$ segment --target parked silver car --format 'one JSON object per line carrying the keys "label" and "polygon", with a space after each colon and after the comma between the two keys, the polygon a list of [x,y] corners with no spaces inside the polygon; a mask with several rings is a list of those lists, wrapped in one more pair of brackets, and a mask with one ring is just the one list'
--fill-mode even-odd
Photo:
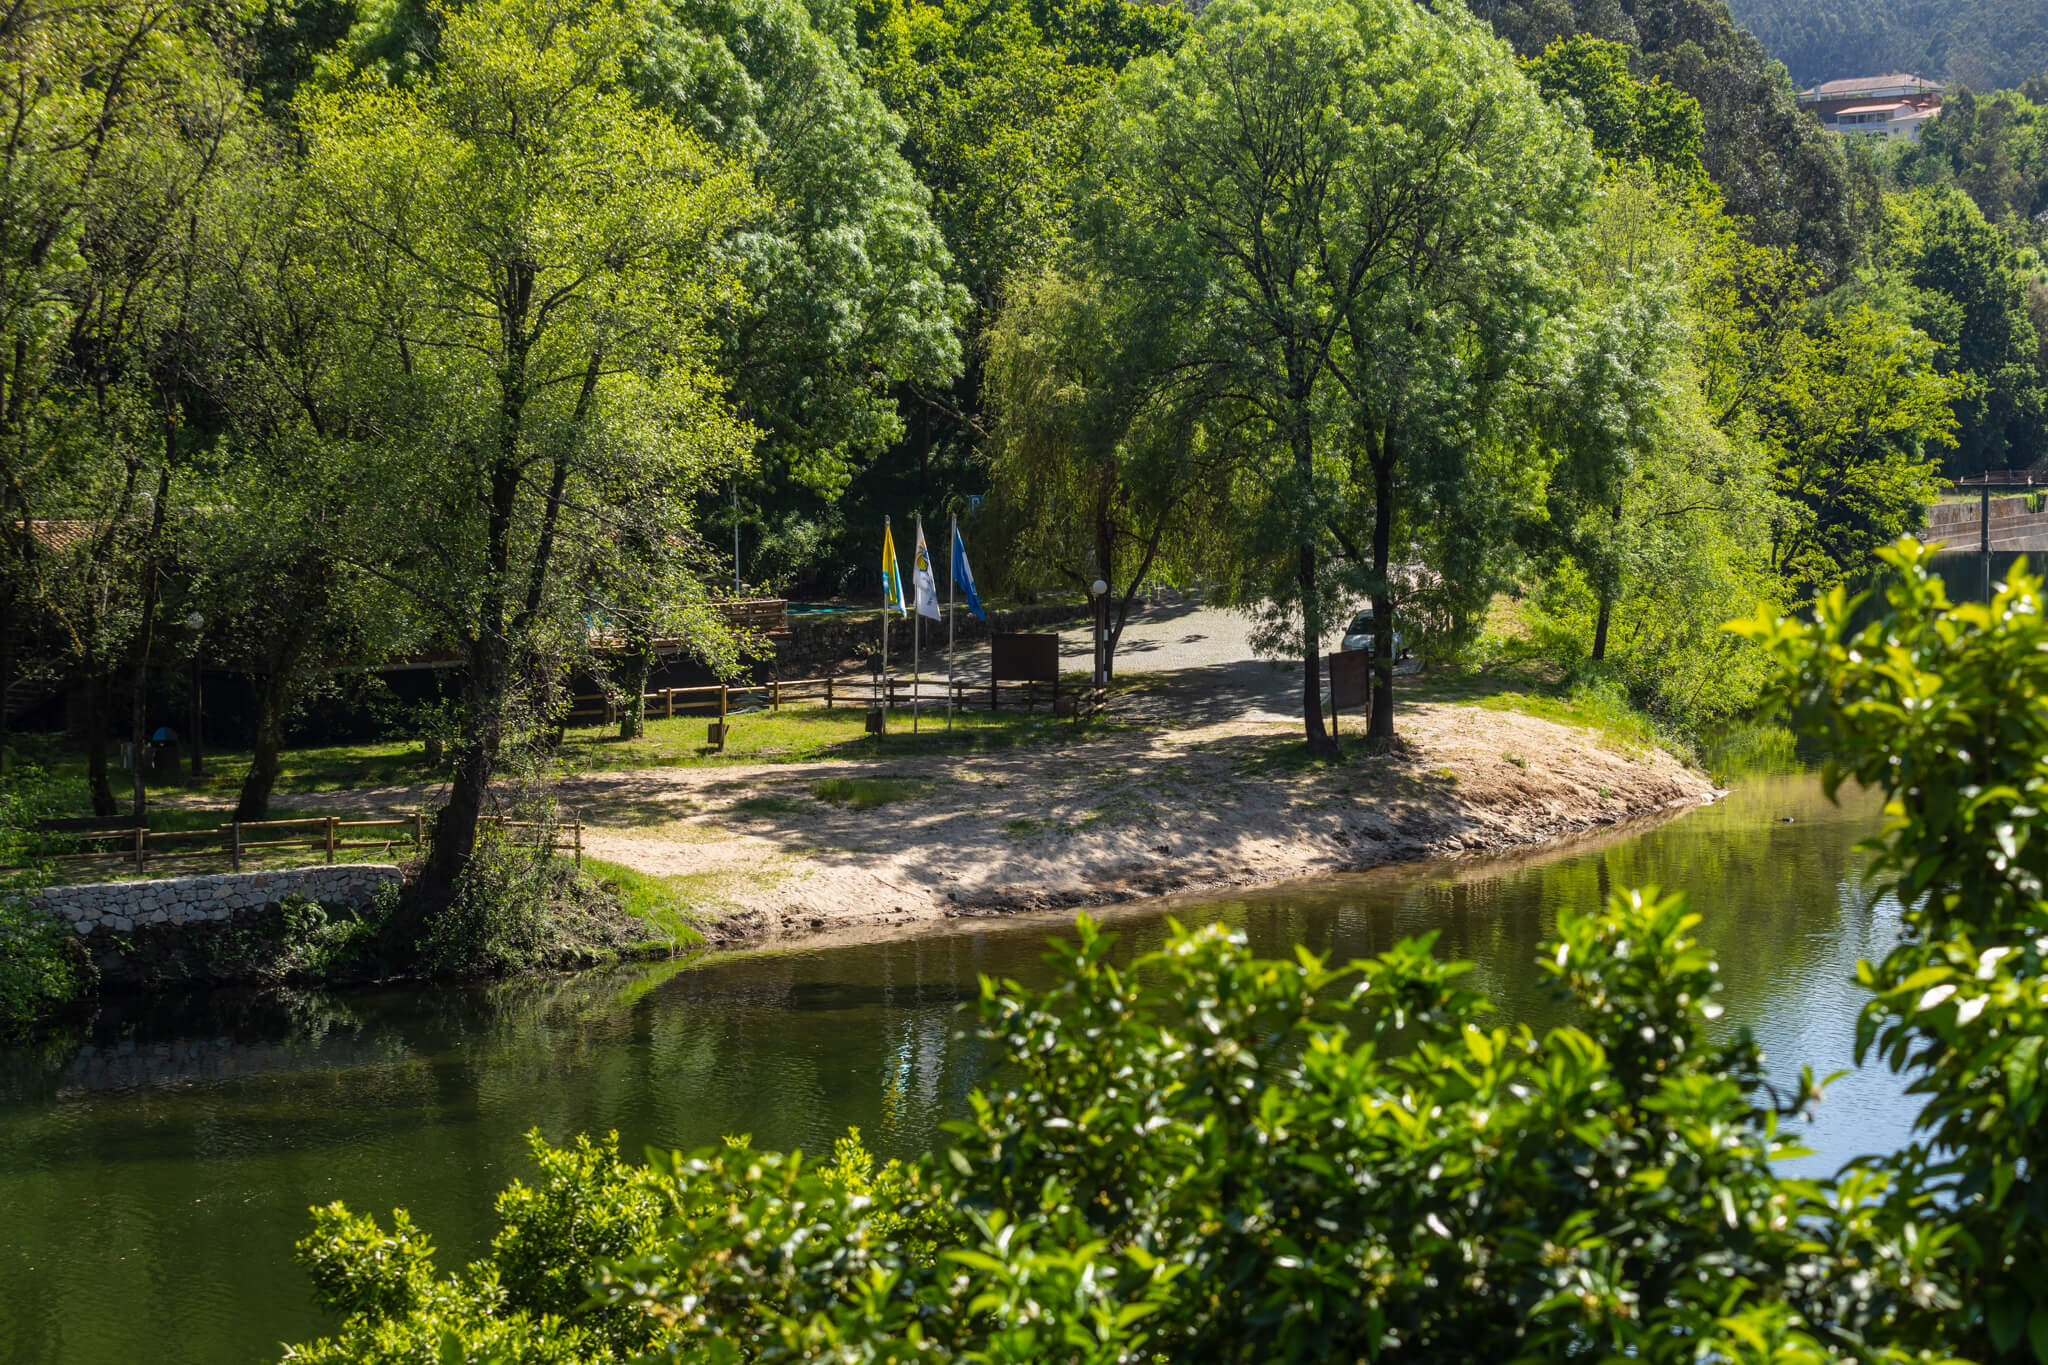
{"label": "parked silver car", "polygon": [[[1342,651],[1372,652],[1375,646],[1377,627],[1375,614],[1370,608],[1356,614],[1347,627],[1340,646]],[[1396,629],[1393,635],[1394,657],[1398,660],[1406,658],[1407,654],[1400,632]]]}

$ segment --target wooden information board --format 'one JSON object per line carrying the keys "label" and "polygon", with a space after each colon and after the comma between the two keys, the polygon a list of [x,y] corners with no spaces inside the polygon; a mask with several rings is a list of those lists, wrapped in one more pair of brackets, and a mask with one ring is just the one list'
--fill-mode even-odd
{"label": "wooden information board", "polygon": [[993,681],[1057,681],[1059,674],[1059,638],[1057,634],[998,634],[990,636],[992,676]]}
{"label": "wooden information board", "polygon": [[1369,702],[1371,656],[1363,651],[1340,651],[1328,655],[1333,710],[1341,711],[1361,711]]}

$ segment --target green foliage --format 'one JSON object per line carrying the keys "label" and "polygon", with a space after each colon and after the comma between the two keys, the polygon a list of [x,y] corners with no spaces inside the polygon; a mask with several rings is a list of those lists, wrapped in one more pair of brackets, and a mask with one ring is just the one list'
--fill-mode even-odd
{"label": "green foliage", "polygon": [[0,1035],[31,1024],[83,992],[86,978],[77,956],[67,949],[67,931],[18,890],[0,890]]}
{"label": "green foliage", "polygon": [[2037,1269],[2048,1249],[2043,1159],[2048,1156],[2048,1089],[2040,1085],[2043,1039],[2048,1037],[2047,842],[2041,837],[2048,784],[2048,618],[2041,579],[2018,566],[1989,603],[1951,605],[1940,580],[1928,574],[1932,551],[1908,540],[1882,557],[1894,574],[1875,619],[1856,626],[1860,601],[1835,589],[1819,601],[1811,624],[1758,617],[1738,627],[1765,646],[1783,675],[1786,710],[1826,751],[1828,789],[1850,779],[1885,791],[1887,822],[1872,870],[1878,889],[1903,905],[1905,934],[1881,963],[1859,965],[1859,979],[1873,994],[1858,1023],[1858,1056],[1875,1052],[1925,1100],[1914,1145],[1885,1162],[1899,1182],[1883,1216],[1905,1227],[1920,1221],[1949,1246],[1959,1303],[1948,1329],[1954,1350],[1980,1359],[2015,1358],[2028,1341],[2040,1357],[2048,1327],[2048,1297]]}
{"label": "green foliage", "polygon": [[1776,456],[1775,481],[1781,509],[1772,533],[1772,564],[1796,595],[1803,598],[1866,572],[1878,550],[1921,525],[1936,492],[1934,449],[1954,444],[1955,416],[1951,405],[1963,385],[1936,368],[1937,342],[1905,322],[1864,305],[1823,316],[1813,328],[1789,332],[1760,406],[1760,433]]}
{"label": "green foliage", "polygon": [[1986,90],[2017,85],[2048,70],[2048,24],[2039,7],[2026,0],[1949,0],[1944,4],[1900,7],[1862,7],[1833,0],[1730,0],[1734,15],[1803,84],[1854,75],[1908,72]]}
{"label": "green foliage", "polygon": [[[466,1358],[614,1360],[633,1350],[669,1360],[1117,1361],[1146,1358],[1269,1361],[1375,1358],[1908,1360],[1884,1341],[1890,1323],[1951,1302],[1941,1272],[1949,1238],[1889,1234],[1876,1218],[1886,1181],[1863,1175],[1841,1188],[1777,1178],[1770,1161],[1788,1152],[1752,1039],[1715,1029],[1714,970],[1680,898],[1630,893],[1594,914],[1563,913],[1541,960],[1577,1021],[1545,1033],[1484,1023],[1486,1004],[1421,938],[1339,969],[1304,951],[1293,961],[1257,961],[1222,927],[1182,932],[1125,971],[1109,964],[1110,939],[1084,918],[1074,943],[1055,946],[1061,980],[1043,993],[985,981],[982,1030],[1002,1063],[941,1161],[880,1169],[848,1143],[823,1167],[738,1143],[629,1169],[608,1148],[536,1149],[544,1180],[506,1195],[491,1256],[449,1280],[433,1281],[416,1234],[327,1211],[303,1247],[329,1305],[347,1314],[339,1335],[290,1359],[431,1362],[434,1348]],[[563,1320],[543,1316],[573,1300],[580,1276],[596,1297]],[[1810,1077],[1783,1108],[1811,1097]]]}
{"label": "green foliage", "polygon": [[[534,1182],[517,1181],[497,1198],[499,1229],[485,1258],[446,1278],[436,1278],[431,1245],[403,1211],[394,1213],[391,1232],[337,1204],[314,1210],[314,1231],[298,1245],[322,1307],[343,1319],[336,1337],[287,1349],[287,1360],[359,1365],[438,1365],[451,1359],[581,1363],[631,1360],[689,1334],[689,1323],[715,1314],[738,1332],[778,1317],[775,1284],[792,1300],[826,1286],[853,1287],[859,1269],[828,1264],[847,1253],[840,1236],[857,1226],[907,1265],[933,1266],[938,1240],[953,1241],[954,1217],[926,1199],[919,1175],[896,1162],[878,1166],[853,1135],[840,1141],[829,1164],[754,1152],[742,1141],[691,1156],[654,1154],[645,1166],[622,1161],[614,1134],[601,1144],[582,1137],[566,1148],[551,1148],[535,1131],[528,1143],[540,1172]],[[746,1261],[748,1247],[767,1252],[770,1266],[799,1247],[763,1239],[776,1215],[805,1222],[821,1257],[769,1271]],[[640,1299],[677,1290],[680,1306],[703,1295],[701,1308],[643,1311]],[[771,1296],[756,1307],[734,1297],[748,1283]],[[707,1251],[701,1261],[678,1261],[677,1250],[685,1245]],[[712,1342],[713,1360],[732,1345]],[[594,1286],[607,1302],[592,1306]]]}
{"label": "green foliage", "polygon": [[1628,45],[1582,36],[1550,42],[1540,57],[1523,61],[1523,69],[1550,101],[1576,101],[1579,116],[1601,154],[1623,164],[1646,162],[1661,174],[1686,183],[1703,183],[1701,115],[1696,99],[1658,80],[1638,81],[1630,74]]}
{"label": "green foliage", "polygon": [[2039,222],[2036,215],[2048,210],[2048,88],[2048,60],[2033,85],[2036,95],[2010,89],[1979,95],[1966,88],[1946,92],[1940,116],[1926,125],[1918,141],[1902,150],[1891,168],[1895,177],[1906,186],[1951,182],[1968,195],[1989,221],[2033,233],[2037,244],[2048,225]]}
{"label": "green foliage", "polygon": [[[1346,596],[1370,595],[1382,616],[1433,580],[1442,618],[1470,617],[1490,593],[1508,516],[1532,498],[1539,478],[1521,407],[1505,396],[1546,376],[1567,304],[1562,276],[1570,236],[1581,220],[1596,163],[1588,143],[1537,97],[1502,45],[1464,17],[1395,4],[1295,3],[1212,5],[1177,51],[1132,64],[1107,100],[1100,121],[1100,162],[1076,244],[1077,270],[1108,293],[1105,335],[1143,357],[1104,387],[1112,404],[1133,386],[1129,369],[1171,391],[1168,408],[1228,454],[1233,591],[1265,608],[1264,642],[1277,649],[1291,636],[1311,669]],[[1329,745],[1315,688],[1304,688],[1304,729],[1312,748]],[[1377,688],[1372,733],[1392,735],[1391,687]],[[1123,437],[1119,419],[1095,445]]]}
{"label": "green foliage", "polygon": [[1956,396],[1957,450],[1948,462],[1954,473],[1967,474],[2028,463],[2036,457],[2048,435],[2048,380],[2036,367],[2039,340],[2028,314],[2027,295],[2011,242],[1960,191],[1929,191],[1892,205],[1890,245],[1904,280],[1927,298],[1914,321],[1944,344],[1941,367],[1962,379]]}
{"label": "green foliage", "polygon": [[89,970],[83,953],[67,942],[69,931],[37,906],[34,895],[47,880],[47,870],[36,861],[45,843],[35,832],[34,821],[48,812],[51,793],[47,779],[40,770],[16,765],[0,785],[0,864],[11,869],[0,880],[0,1035],[6,1035],[38,1021],[60,1005],[81,995],[88,985]]}
{"label": "green foliage", "polygon": [[1660,80],[1697,100],[1702,116],[1702,163],[1732,217],[1741,222],[1752,241],[1771,247],[1795,247],[1831,276],[1847,273],[1869,224],[1869,196],[1850,169],[1838,144],[1797,103],[1791,84],[1767,47],[1731,20],[1726,5],[1688,0],[1477,0],[1470,9],[1526,57],[1540,55],[1552,42],[1577,35],[1626,44],[1632,50],[1630,69],[1637,80]]}

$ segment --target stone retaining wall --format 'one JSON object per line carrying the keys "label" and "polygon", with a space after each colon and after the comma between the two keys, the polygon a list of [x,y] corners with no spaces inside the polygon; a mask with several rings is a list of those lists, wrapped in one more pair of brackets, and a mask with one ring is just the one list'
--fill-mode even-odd
{"label": "stone retaining wall", "polygon": [[401,880],[398,867],[380,864],[339,864],[297,869],[219,874],[129,882],[50,887],[40,894],[43,907],[83,937],[96,931],[125,932],[141,926],[228,920],[241,911],[259,910],[295,895],[331,907],[364,908],[382,885]]}

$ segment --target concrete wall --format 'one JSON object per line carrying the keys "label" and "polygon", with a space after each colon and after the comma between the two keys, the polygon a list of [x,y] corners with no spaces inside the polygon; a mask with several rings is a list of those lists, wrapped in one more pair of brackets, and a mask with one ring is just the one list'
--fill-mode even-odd
{"label": "concrete wall", "polygon": [[[1993,551],[2048,550],[2048,511],[2031,513],[2025,496],[1993,497],[1990,502],[1990,547]],[[1939,503],[1929,509],[1929,521],[1920,538],[1927,541],[1941,541],[1951,551],[1977,551],[1982,537],[1980,503],[1979,501]]]}
{"label": "concrete wall", "polygon": [[297,869],[233,873],[128,882],[50,887],[41,893],[42,906],[82,937],[99,931],[126,932],[145,925],[194,923],[226,920],[243,911],[259,910],[295,895],[331,907],[361,908],[369,903],[380,886],[401,880],[398,867],[378,864],[339,864]]}

